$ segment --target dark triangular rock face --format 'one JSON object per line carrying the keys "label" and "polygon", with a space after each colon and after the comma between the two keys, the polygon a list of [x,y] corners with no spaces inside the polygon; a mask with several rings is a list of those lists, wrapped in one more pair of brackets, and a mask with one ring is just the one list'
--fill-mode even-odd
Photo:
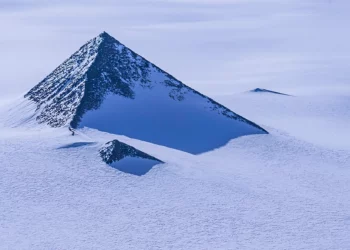
{"label": "dark triangular rock face", "polygon": [[106,33],[104,32],[83,46],[41,82],[27,93],[25,97],[37,104],[37,110],[33,117],[40,123],[45,123],[53,127],[70,126],[74,128],[88,127],[111,133],[124,135],[134,138],[186,151],[192,153],[202,153],[224,145],[231,139],[244,135],[255,134],[266,134],[265,130],[252,122],[236,114],[218,103],[187,86],[131,50]]}
{"label": "dark triangular rock face", "polygon": [[[38,103],[38,108],[42,107],[43,109],[36,119],[41,123],[47,123],[53,127],[57,127],[65,125],[70,122],[72,127],[76,127],[84,113],[89,110],[94,110],[99,108],[106,94],[111,93],[123,96],[129,98],[133,98],[134,94],[131,88],[133,81],[141,80],[145,85],[147,82],[147,69],[150,64],[142,62],[138,64],[136,60],[130,60],[130,51],[116,40],[105,32],[88,42],[40,83],[28,92],[25,97]],[[133,58],[137,57],[136,53],[131,53]]]}
{"label": "dark triangular rock face", "polygon": [[131,146],[121,142],[117,140],[112,141],[107,143],[100,151],[100,155],[103,161],[111,166],[116,168],[124,172],[136,175],[143,175],[147,173],[154,166],[158,164],[163,163],[162,161],[139,150]]}
{"label": "dark triangular rock face", "polygon": [[117,140],[113,140],[113,141],[106,143],[106,144],[100,151],[100,155],[104,162],[108,164],[110,164],[114,162],[119,161],[126,157],[134,157],[152,160],[158,161],[159,163],[163,163],[162,161],[139,150],[127,144],[121,142]]}

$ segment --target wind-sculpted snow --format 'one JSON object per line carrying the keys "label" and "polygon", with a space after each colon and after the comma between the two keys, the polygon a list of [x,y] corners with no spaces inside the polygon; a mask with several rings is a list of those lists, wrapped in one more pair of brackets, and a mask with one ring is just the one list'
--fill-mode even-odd
{"label": "wind-sculpted snow", "polygon": [[121,142],[117,140],[112,141],[107,143],[100,151],[100,155],[104,162],[121,171],[132,174],[137,175],[144,175],[156,165],[163,162],[154,157],[147,154],[133,147]]}
{"label": "wind-sculpted snow", "polygon": [[124,135],[194,153],[201,153],[222,146],[231,139],[245,135],[267,133],[264,129],[240,116],[211,99],[192,89],[129,49],[105,32],[90,41],[46,78],[24,96],[37,104],[36,119],[39,123],[45,123],[53,127],[70,126],[74,128],[89,127],[112,133]]}
{"label": "wind-sculpted snow", "polygon": [[[0,249],[42,250],[53,249],[245,249],[316,249],[350,249],[349,229],[350,156],[349,151],[338,151],[312,145],[283,134],[271,128],[272,134],[241,137],[232,141],[226,146],[207,154],[197,156],[137,140],[109,134],[94,130],[83,130],[74,137],[65,129],[51,129],[36,131],[19,128],[12,129],[0,128],[0,164],[1,168],[0,183]],[[156,167],[141,177],[123,173],[105,164],[97,154],[102,144],[115,138],[167,163]],[[90,141],[97,143],[87,146],[59,148],[64,145]],[[117,163],[126,164],[134,163],[127,157]]]}

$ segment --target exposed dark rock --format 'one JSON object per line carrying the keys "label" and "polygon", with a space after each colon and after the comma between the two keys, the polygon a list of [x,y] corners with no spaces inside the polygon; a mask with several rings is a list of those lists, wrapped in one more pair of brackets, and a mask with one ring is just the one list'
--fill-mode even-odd
{"label": "exposed dark rock", "polygon": [[121,142],[117,140],[113,140],[115,141],[108,142],[105,147],[100,150],[100,155],[104,162],[108,163],[112,167],[126,173],[141,176],[147,173],[156,165],[164,162],[139,150],[133,147]]}
{"label": "exposed dark rock", "polygon": [[268,93],[281,95],[290,96],[290,95],[278,92],[265,89],[259,88],[257,88],[250,91],[251,92],[257,92]]}
{"label": "exposed dark rock", "polygon": [[111,164],[117,161],[119,161],[125,158],[126,157],[130,157],[147,159],[157,161],[160,163],[164,163],[162,161],[139,150],[133,147],[121,142],[117,140],[113,140],[113,141],[106,143],[106,144],[100,151],[100,155],[104,162],[108,163],[106,164]]}

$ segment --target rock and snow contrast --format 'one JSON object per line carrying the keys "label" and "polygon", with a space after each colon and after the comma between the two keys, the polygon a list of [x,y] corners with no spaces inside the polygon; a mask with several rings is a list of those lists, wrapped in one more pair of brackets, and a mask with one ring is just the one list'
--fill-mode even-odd
{"label": "rock and snow contrast", "polygon": [[140,176],[145,174],[151,170],[153,166],[163,162],[131,146],[121,142],[117,140],[112,140],[114,141],[109,142],[99,151],[100,155],[104,162],[117,169],[124,172]]}
{"label": "rock and snow contrast", "polygon": [[39,123],[44,123],[53,127],[70,126],[74,128],[88,127],[115,134],[119,134],[196,154],[212,150],[226,144],[229,140],[246,135],[267,133],[264,129],[240,116],[211,99],[192,89],[129,49],[105,32],[104,32],[83,46],[41,82],[28,92],[24,97],[36,104],[35,114],[31,115],[29,121],[34,119]]}
{"label": "rock and snow contrast", "polygon": [[288,96],[290,95],[274,91],[261,88],[257,88],[252,90],[249,92],[256,93],[266,93],[275,94]]}
{"label": "rock and snow contrast", "polygon": [[[186,86],[122,45],[104,32],[88,43],[28,93],[12,103],[0,101],[0,249],[40,250],[153,249],[264,249],[350,250],[350,181],[350,88],[336,82],[311,91],[307,81],[298,89],[288,80],[285,84],[257,85],[291,94],[293,98],[268,92],[241,92],[254,87],[248,87],[236,93],[214,96],[225,107]],[[269,132],[230,111],[231,109],[259,124]],[[69,125],[74,128],[75,136],[68,129]]]}

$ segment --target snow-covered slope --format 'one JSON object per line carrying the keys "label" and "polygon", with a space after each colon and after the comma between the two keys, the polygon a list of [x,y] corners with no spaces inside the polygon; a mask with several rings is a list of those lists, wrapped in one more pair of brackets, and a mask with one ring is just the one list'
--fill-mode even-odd
{"label": "snow-covered slope", "polygon": [[[0,185],[0,240],[2,249],[42,250],[51,249],[63,250],[110,249],[301,249],[314,250],[349,249],[350,245],[348,234],[350,227],[349,219],[350,165],[349,151],[331,150],[302,141],[272,128],[270,135],[254,135],[237,138],[224,147],[209,153],[196,156],[157,145],[90,129],[79,130],[77,136],[71,136],[67,129],[43,129],[39,131],[16,128],[10,129],[0,127],[0,160],[1,164]],[[167,163],[156,166],[144,176],[129,175],[112,168],[100,159],[99,150],[107,142],[115,139],[132,146]]]}
{"label": "snow-covered slope", "polygon": [[194,153],[199,153],[211,150],[225,144],[231,139],[246,135],[267,133],[264,129],[236,114],[220,104],[185,85],[132,51],[104,32],[87,43],[54,71],[25,95],[26,100],[36,104],[36,111],[27,120],[35,120],[53,127],[70,126],[74,128],[88,127],[112,133],[124,135]]}
{"label": "snow-covered slope", "polygon": [[235,107],[238,112],[268,128],[271,127],[276,128],[300,139],[314,144],[332,149],[345,150],[350,150],[350,134],[349,130],[350,118],[350,89],[339,94],[337,86],[334,86],[334,91],[328,90],[321,93],[298,95],[294,95],[290,98],[283,95],[263,94],[258,94],[249,92],[215,97],[228,107]]}

